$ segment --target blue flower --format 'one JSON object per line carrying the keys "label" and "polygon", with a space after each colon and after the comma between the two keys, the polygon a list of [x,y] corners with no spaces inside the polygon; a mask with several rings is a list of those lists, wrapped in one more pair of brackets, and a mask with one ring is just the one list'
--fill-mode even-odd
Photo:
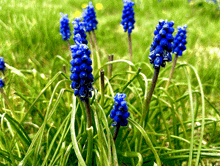
{"label": "blue flower", "polygon": [[75,91],[74,93],[76,97],[78,95],[83,102],[87,97],[91,97],[93,88],[92,83],[94,82],[94,78],[92,74],[93,68],[92,70],[91,64],[92,66],[92,62],[90,58],[91,51],[90,51],[88,46],[87,45],[82,43],[82,39],[79,33],[75,35],[75,41],[76,45],[72,45],[71,47],[72,57],[73,58],[70,63],[72,67],[70,68],[71,74],[70,79],[73,81],[71,85],[72,89],[76,90]]}
{"label": "blue flower", "polygon": [[64,16],[62,12],[61,15],[62,16],[60,20],[60,34],[61,34],[64,41],[66,40],[70,40],[69,39],[71,35],[69,24],[69,21],[68,16],[66,13]]}
{"label": "blue flower", "polygon": [[128,111],[127,102],[124,100],[126,96],[126,94],[122,93],[117,93],[115,97],[114,96],[115,103],[112,110],[111,109],[110,118],[113,119],[113,123],[112,126],[116,126],[118,125],[123,126],[127,126],[128,122],[127,119],[130,115],[130,113]]}
{"label": "blue flower", "polygon": [[73,29],[74,27],[73,35],[74,33],[73,39],[75,42],[76,38],[76,34],[79,34],[80,35],[82,39],[82,43],[84,44],[88,44],[88,41],[86,39],[87,36],[84,30],[84,27],[85,23],[81,22],[79,21],[81,21],[81,17],[75,18],[75,21],[72,22],[73,26],[74,25]]}
{"label": "blue flower", "polygon": [[166,63],[172,61],[172,57],[171,53],[173,49],[172,43],[174,39],[172,35],[175,29],[173,27],[174,23],[173,21],[167,22],[169,21],[160,20],[158,26],[157,24],[156,29],[154,32],[155,37],[154,35],[153,41],[151,45],[149,58],[151,63],[155,69],[161,67],[159,66],[165,67]]}
{"label": "blue flower", "polygon": [[6,66],[5,65],[4,58],[2,57],[0,57],[0,71],[2,71],[7,70],[5,68]]}
{"label": "blue flower", "polygon": [[1,78],[0,76],[0,87],[3,88],[4,86],[4,82]]}
{"label": "blue flower", "polygon": [[122,17],[121,25],[122,25],[125,33],[127,30],[130,35],[132,31],[133,28],[134,30],[134,25],[135,21],[134,16],[135,15],[133,7],[135,3],[130,0],[123,0],[124,5],[122,6],[124,7],[122,11],[123,12]]}
{"label": "blue flower", "polygon": [[94,9],[94,5],[93,7],[91,0],[89,3],[89,4],[86,9],[83,9],[83,13],[82,14],[83,18],[83,22],[85,22],[85,26],[86,32],[89,32],[97,29],[98,20],[97,22],[96,17],[96,13]]}
{"label": "blue flower", "polygon": [[186,27],[187,29],[187,25],[185,25],[182,27],[178,26],[177,29],[178,31],[174,39],[173,44],[173,53],[174,53],[179,56],[182,56],[183,51],[187,50],[186,49],[186,46],[185,46],[187,43],[186,39],[187,37],[186,32],[187,34]]}

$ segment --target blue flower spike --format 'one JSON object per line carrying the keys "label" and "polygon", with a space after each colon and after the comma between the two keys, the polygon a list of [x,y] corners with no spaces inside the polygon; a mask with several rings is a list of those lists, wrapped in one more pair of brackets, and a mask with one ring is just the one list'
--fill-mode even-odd
{"label": "blue flower spike", "polygon": [[85,23],[83,22],[81,22],[81,17],[78,17],[74,19],[76,20],[71,23],[74,25],[73,29],[74,27],[73,36],[74,34],[73,38],[74,42],[76,39],[76,35],[78,34],[80,35],[82,39],[82,43],[84,44],[88,44],[88,42],[86,38],[87,36],[84,29]]}
{"label": "blue flower spike", "polygon": [[4,72],[6,69],[5,68],[6,66],[5,65],[4,58],[2,57],[0,57],[0,71]]}
{"label": "blue flower spike", "polygon": [[126,94],[122,93],[117,93],[115,97],[114,96],[115,103],[112,110],[111,111],[110,118],[114,120],[113,121],[112,126],[127,126],[128,122],[127,119],[130,115],[130,113],[128,111],[127,102],[124,100],[126,96]]}
{"label": "blue flower spike", "polygon": [[71,88],[75,90],[74,94],[76,95],[74,96],[79,96],[82,101],[85,101],[86,98],[91,97],[92,97],[93,86],[92,83],[94,82],[94,78],[92,74],[92,70],[93,70],[91,66],[92,62],[90,58],[91,51],[90,51],[88,46],[87,45],[82,43],[83,40],[82,39],[79,33],[75,35],[75,41],[76,45],[72,45],[71,47],[72,57],[73,58],[70,63],[72,67],[70,68],[71,74],[70,79],[73,81],[71,85]]}
{"label": "blue flower spike", "polygon": [[97,29],[98,20],[97,22],[96,17],[96,13],[94,9],[94,6],[93,6],[91,1],[90,0],[89,4],[86,9],[83,9],[83,13],[82,13],[84,24],[85,22],[85,28],[86,32],[90,32]]}
{"label": "blue flower spike", "polygon": [[182,26],[184,27],[178,26],[177,29],[178,31],[174,39],[173,44],[173,53],[174,53],[179,56],[182,56],[183,51],[187,50],[186,49],[186,46],[185,46],[187,43],[186,39],[187,37],[187,29],[186,31],[187,25]]}
{"label": "blue flower spike", "polygon": [[62,11],[61,13],[61,17],[62,16],[60,20],[60,34],[61,34],[64,41],[69,40],[69,39],[71,35],[69,24],[68,14],[67,16],[67,14],[63,15]]}
{"label": "blue flower spike", "polygon": [[127,32],[127,30],[129,34],[131,34],[133,29],[134,29],[134,25],[135,21],[134,16],[135,15],[133,7],[135,3],[130,0],[123,0],[124,5],[122,6],[124,7],[122,11],[123,12],[122,14],[122,18],[121,25],[123,26],[124,32]]}
{"label": "blue flower spike", "polygon": [[167,20],[159,20],[159,24],[156,26],[156,30],[154,32],[155,37],[154,35],[153,41],[151,45],[149,58],[151,63],[155,69],[160,68],[160,66],[165,67],[166,63],[172,61],[172,57],[171,53],[173,49],[173,47],[172,43],[174,40],[173,33],[175,29],[173,28],[174,22],[172,21],[168,22]]}
{"label": "blue flower spike", "polygon": [[0,76],[0,88],[3,88],[4,86],[4,82],[1,78]]}

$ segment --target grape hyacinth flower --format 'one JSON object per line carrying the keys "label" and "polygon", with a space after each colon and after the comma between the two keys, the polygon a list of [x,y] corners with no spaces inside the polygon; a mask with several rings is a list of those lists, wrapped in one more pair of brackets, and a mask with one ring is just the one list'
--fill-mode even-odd
{"label": "grape hyacinth flower", "polygon": [[182,56],[183,51],[187,50],[186,49],[186,46],[185,46],[187,43],[186,39],[187,37],[186,32],[187,34],[186,27],[187,29],[187,25],[182,26],[184,27],[178,26],[177,29],[178,31],[174,39],[173,44],[173,53],[174,53],[179,56]]}
{"label": "grape hyacinth flower", "polygon": [[[121,25],[123,26],[124,32],[127,32],[128,30],[128,35],[129,51],[129,59],[132,63],[132,46],[131,35],[133,28],[134,30],[134,25],[135,21],[134,16],[135,15],[133,7],[136,4],[130,0],[123,0],[123,7],[124,7],[122,11],[122,18]],[[131,67],[129,67],[129,71],[131,71]],[[128,75],[128,79],[130,79],[130,75]]]}
{"label": "grape hyacinth flower", "polygon": [[140,122],[143,128],[145,128],[145,122],[144,124],[145,118],[146,118],[150,103],[158,78],[160,69],[160,66],[165,67],[167,60],[168,62],[172,61],[172,57],[171,53],[173,49],[172,43],[174,39],[172,35],[175,29],[173,28],[174,22],[172,21],[168,22],[167,20],[159,20],[159,24],[156,26],[156,30],[154,31],[154,35],[153,42],[151,45],[149,59],[150,59],[150,63],[153,64],[154,70],[155,68],[154,73],[152,80],[151,86],[146,99],[145,104],[145,110],[141,118],[141,122]]}
{"label": "grape hyacinth flower", "polygon": [[82,43],[82,39],[80,35],[76,33],[75,38],[76,45],[73,45],[70,47],[72,52],[72,56],[73,60],[72,59],[70,63],[72,67],[70,70],[72,74],[71,73],[70,79],[73,81],[71,85],[72,89],[76,90],[75,91],[74,94],[76,95],[74,96],[79,96],[82,101],[85,101],[85,98],[91,97],[93,88],[92,83],[94,82],[94,78],[92,74],[92,70],[93,70],[91,66],[92,65],[92,61],[90,58],[91,51],[90,51],[88,46],[87,45]]}
{"label": "grape hyacinth flower", "polygon": [[0,76],[0,88],[3,88],[4,86],[4,82],[1,78]]}
{"label": "grape hyacinth flower", "polygon": [[92,159],[93,142],[92,121],[92,116],[91,109],[89,101],[89,97],[92,97],[92,93],[93,87],[92,83],[94,82],[94,78],[92,74],[92,70],[93,70],[91,66],[92,65],[92,61],[90,58],[91,51],[90,51],[88,46],[87,45],[82,43],[82,39],[79,33],[75,35],[75,41],[76,45],[72,45],[71,47],[72,57],[73,58],[70,63],[72,67],[71,68],[70,70],[72,74],[71,73],[70,79],[73,81],[71,85],[71,88],[75,90],[74,95],[80,97],[81,101],[84,101],[87,119],[87,121],[88,137],[87,157],[86,161],[86,165],[91,165]]}
{"label": "grape hyacinth flower", "polygon": [[174,59],[171,71],[169,77],[168,81],[166,85],[165,90],[167,90],[171,81],[172,77],[173,76],[175,67],[177,62],[178,56],[182,56],[183,52],[184,51],[186,50],[186,46],[185,46],[187,43],[186,39],[187,37],[186,32],[187,34],[186,27],[187,29],[187,25],[182,26],[184,27],[178,26],[177,29],[178,31],[174,39],[173,44],[173,53],[175,53],[176,54]]}
{"label": "grape hyacinth flower", "polygon": [[62,11],[61,13],[61,17],[62,16],[60,20],[60,34],[61,34],[64,41],[69,40],[69,39],[71,35],[69,24],[68,14],[67,16],[67,14],[63,15]]}
{"label": "grape hyacinth flower", "polygon": [[124,7],[122,11],[123,12],[122,17],[121,25],[122,25],[125,33],[127,30],[130,35],[132,33],[132,29],[134,29],[134,25],[135,21],[134,16],[135,15],[133,7],[135,3],[130,0],[123,0],[124,5],[122,6]]}
{"label": "grape hyacinth flower", "polygon": [[0,57],[0,71],[4,72],[5,69],[6,71],[5,66],[6,68],[5,64],[4,59],[3,57]]}
{"label": "grape hyacinth flower", "polygon": [[126,96],[126,94],[122,93],[117,93],[115,97],[114,96],[115,103],[112,110],[111,109],[110,118],[113,119],[112,127],[113,126],[117,127],[115,129],[115,131],[113,137],[114,141],[116,140],[119,130],[120,126],[127,126],[128,122],[127,119],[130,115],[130,113],[128,111],[127,102],[124,100]]}
{"label": "grape hyacinth flower", "polygon": [[[96,13],[94,9],[94,6],[93,6],[91,1],[90,0],[89,5],[87,5],[86,9],[83,9],[83,14],[82,12],[83,20],[86,32],[88,32],[89,36],[90,47],[91,49],[92,55],[92,59],[94,63],[94,56],[93,52],[94,54],[93,41],[95,45],[95,47],[97,58],[98,68],[100,68],[101,67],[100,56],[97,42],[95,33],[94,29],[95,31],[97,28],[98,21],[97,21],[96,17]],[[95,64],[92,66],[95,67]],[[92,35],[91,33],[92,31]]]}
{"label": "grape hyacinth flower", "polygon": [[78,17],[74,19],[76,20],[71,23],[74,25],[73,29],[74,27],[73,36],[74,34],[73,39],[76,44],[75,40],[77,40],[76,37],[77,33],[78,34],[81,36],[82,40],[82,44],[88,44],[88,41],[86,39],[87,35],[85,34],[84,27],[85,23],[83,22],[79,22],[81,21],[81,17]]}
{"label": "grape hyacinth flower", "polygon": [[165,67],[166,63],[172,61],[172,57],[171,53],[173,49],[172,43],[174,39],[172,35],[175,29],[173,27],[174,23],[173,21],[167,22],[169,21],[160,20],[158,25],[156,26],[156,30],[154,31],[154,35],[153,42],[151,45],[149,59],[150,59],[150,63],[154,65],[153,66],[156,70],[156,68],[160,68],[160,66]]}
{"label": "grape hyacinth flower", "polygon": [[128,111],[127,102],[124,100],[126,96],[126,94],[122,93],[123,94],[117,93],[115,97],[114,96],[115,103],[112,110],[111,111],[110,118],[113,119],[114,122],[113,122],[112,126],[120,125],[121,126],[127,126],[128,122],[127,119],[130,115],[130,113]]}
{"label": "grape hyacinth flower", "polygon": [[82,15],[84,20],[83,21],[85,22],[85,26],[86,32],[89,32],[97,29],[98,20],[97,22],[96,17],[96,13],[94,9],[94,5],[93,7],[91,0],[89,3],[89,4],[86,9],[83,9],[83,11]]}

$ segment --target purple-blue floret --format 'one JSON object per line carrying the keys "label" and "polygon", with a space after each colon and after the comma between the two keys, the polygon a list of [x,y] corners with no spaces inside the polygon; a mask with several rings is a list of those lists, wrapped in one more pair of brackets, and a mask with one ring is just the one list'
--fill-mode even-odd
{"label": "purple-blue floret", "polygon": [[184,27],[178,26],[177,29],[178,31],[174,39],[173,44],[173,53],[174,53],[179,56],[182,56],[183,51],[187,50],[186,49],[186,46],[185,46],[187,43],[186,39],[187,37],[187,29],[186,31],[187,25],[182,26]]}
{"label": "purple-blue floret", "polygon": [[0,87],[3,88],[4,86],[4,82],[1,78],[0,76]]}
{"label": "purple-blue floret", "polygon": [[123,126],[127,126],[128,122],[127,119],[130,115],[130,113],[128,111],[127,102],[124,100],[126,96],[126,94],[122,93],[123,94],[117,93],[115,97],[114,96],[115,103],[112,110],[111,109],[110,118],[114,120],[113,121],[112,126],[118,126],[116,125]]}
{"label": "purple-blue floret", "polygon": [[135,3],[130,0],[123,0],[124,5],[122,6],[124,7],[122,11],[122,18],[121,25],[123,26],[124,32],[128,31],[129,34],[131,34],[133,29],[134,29],[134,25],[135,21],[134,16],[135,15],[133,7]]}
{"label": "purple-blue floret", "polygon": [[154,65],[153,66],[156,70],[156,68],[160,68],[160,66],[165,67],[166,63],[172,61],[172,57],[171,53],[173,49],[173,47],[172,43],[174,39],[173,35],[172,35],[175,29],[173,28],[174,22],[172,21],[168,22],[166,19],[166,21],[162,20],[159,20],[159,24],[156,26],[156,30],[154,32],[155,37],[154,35],[153,41],[151,45],[149,59],[150,59],[150,63]]}
{"label": "purple-blue floret", "polygon": [[80,35],[76,33],[75,37],[75,41],[76,45],[72,45],[71,47],[72,57],[73,58],[70,63],[72,67],[70,68],[71,74],[70,79],[73,81],[71,85],[71,88],[75,90],[74,94],[76,95],[74,96],[79,96],[82,101],[86,100],[85,99],[85,98],[92,97],[92,93],[93,87],[92,83],[94,82],[94,78],[92,74],[93,68],[92,70],[91,64],[92,66],[92,62],[90,58],[91,51],[90,51],[88,46],[87,45],[82,43],[82,39]]}
{"label": "purple-blue floret", "polygon": [[61,15],[62,16],[60,20],[60,34],[61,34],[64,41],[69,40],[69,39],[71,35],[69,24],[69,21],[68,16],[66,13],[64,16],[62,12]]}
{"label": "purple-blue floret", "polygon": [[4,72],[2,71],[7,70],[5,68],[6,66],[5,65],[4,58],[2,57],[0,57],[0,71]]}
{"label": "purple-blue floret", "polygon": [[98,20],[97,22],[96,17],[96,13],[94,9],[94,5],[93,7],[91,0],[89,3],[89,4],[86,9],[83,9],[83,14],[82,12],[83,20],[84,24],[85,22],[85,28],[86,32],[89,32],[97,29]]}
{"label": "purple-blue floret", "polygon": [[72,27],[74,28],[73,35],[74,35],[73,38],[74,42],[76,39],[76,35],[78,34],[80,35],[82,39],[82,43],[84,44],[88,44],[88,42],[86,38],[87,36],[84,29],[85,23],[83,22],[81,22],[81,17],[79,17],[74,19],[76,20],[71,23],[75,26]]}

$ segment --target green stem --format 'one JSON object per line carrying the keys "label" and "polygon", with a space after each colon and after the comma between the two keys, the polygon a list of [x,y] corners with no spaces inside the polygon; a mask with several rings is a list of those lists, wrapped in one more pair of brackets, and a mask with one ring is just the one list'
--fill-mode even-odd
{"label": "green stem", "polygon": [[191,85],[189,75],[187,72],[187,71],[184,67],[184,70],[186,74],[188,82],[189,96],[190,103],[191,115],[192,122],[191,123],[191,137],[190,146],[189,157],[188,166],[191,166],[192,164],[193,154],[193,150],[194,134],[194,114],[193,99]]}
{"label": "green stem", "polygon": [[137,152],[125,152],[117,151],[119,155],[121,155],[125,157],[127,157],[133,159],[135,157],[139,158],[138,159],[138,162],[136,166],[142,166],[143,164],[143,158],[141,154]]}
{"label": "green stem", "polygon": [[89,101],[89,98],[87,97],[84,102],[86,110],[87,120],[87,125],[88,141],[87,154],[86,161],[86,165],[92,165],[92,160],[93,162],[92,158],[93,144],[93,134],[92,119],[91,109]]}
{"label": "green stem", "polygon": [[135,121],[130,118],[128,118],[128,121],[131,123],[140,131],[146,142],[146,143],[149,147],[153,153],[157,164],[157,166],[161,166],[161,163],[160,158],[150,139],[148,135],[144,129]]}
{"label": "green stem", "polygon": [[165,90],[167,90],[171,81],[172,77],[174,73],[175,68],[177,61],[178,55],[176,54],[174,59],[173,62],[172,68],[169,76],[169,79],[166,85]]}
{"label": "green stem", "polygon": [[[126,144],[129,151],[130,153],[131,151],[131,150],[128,140],[126,138]],[[131,162],[132,166],[135,166],[134,160],[135,159],[131,158]],[[143,163],[139,164],[142,165],[142,164]],[[141,161],[140,159],[139,161]]]}
{"label": "green stem", "polygon": [[74,150],[78,160],[79,164],[79,165],[84,166],[86,166],[86,164],[83,158],[78,145],[76,136],[75,125],[75,118],[77,109],[76,106],[76,98],[73,94],[73,104],[72,111],[71,122],[70,126],[71,136],[73,147]]}

